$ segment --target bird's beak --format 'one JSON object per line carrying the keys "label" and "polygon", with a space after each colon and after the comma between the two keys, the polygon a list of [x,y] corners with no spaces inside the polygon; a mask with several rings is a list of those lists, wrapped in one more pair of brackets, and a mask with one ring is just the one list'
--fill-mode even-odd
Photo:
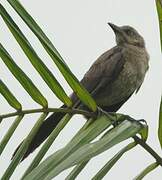
{"label": "bird's beak", "polygon": [[109,26],[111,27],[115,34],[118,33],[123,34],[123,33],[120,27],[112,23],[108,23]]}

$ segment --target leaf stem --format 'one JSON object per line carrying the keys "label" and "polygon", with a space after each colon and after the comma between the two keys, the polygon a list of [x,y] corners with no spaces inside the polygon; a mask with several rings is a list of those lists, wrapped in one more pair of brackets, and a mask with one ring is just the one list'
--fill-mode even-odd
{"label": "leaf stem", "polygon": [[158,164],[162,166],[162,159],[149,145],[144,141],[137,136],[134,136],[133,139],[136,140],[134,141],[140,145],[148,152],[153,156]]}
{"label": "leaf stem", "polygon": [[39,109],[35,109],[23,110],[14,112],[0,115],[0,119],[8,118],[11,117],[19,115],[23,115],[27,114],[38,113],[45,112],[43,113],[52,112],[60,112],[74,114],[80,114],[91,117],[95,117],[96,116],[94,112],[91,112],[83,110],[72,108],[43,108],[45,109],[41,108],[37,108]]}

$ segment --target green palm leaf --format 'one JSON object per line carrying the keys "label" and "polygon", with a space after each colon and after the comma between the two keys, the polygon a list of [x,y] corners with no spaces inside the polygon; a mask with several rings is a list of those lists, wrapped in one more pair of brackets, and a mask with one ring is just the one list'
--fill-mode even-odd
{"label": "green palm leaf", "polygon": [[65,63],[60,55],[56,49],[51,42],[38,25],[34,20],[28,13],[20,3],[18,0],[7,0],[22,18],[25,22],[38,38],[42,44],[53,60],[59,69],[66,80],[69,84],[73,90],[78,96],[88,107],[94,111],[96,110],[96,104],[84,87],[80,84],[78,80],[73,74]]}
{"label": "green palm leaf", "polygon": [[20,103],[12,93],[2,81],[1,79],[0,81],[0,92],[11,106],[17,110],[21,110],[22,107]]}
{"label": "green palm leaf", "polygon": [[34,50],[29,42],[23,34],[19,28],[6,11],[3,7],[4,6],[0,5],[0,13],[3,19],[7,25],[13,35],[17,41],[28,58],[32,64],[44,80],[50,88],[55,94],[58,98],[68,106],[71,106],[72,104],[71,100],[70,99],[66,94],[64,90],[53,75],[43,62],[38,56],[36,52]]}
{"label": "green palm leaf", "polygon": [[47,107],[48,104],[46,99],[45,98],[33,83],[28,77],[19,67],[14,61],[12,58],[2,45],[1,43],[0,46],[0,56],[3,61],[11,72],[15,77],[21,84],[28,93],[32,98],[35,101],[44,107]]}
{"label": "green palm leaf", "polygon": [[[118,143],[130,137],[135,135],[137,133],[142,129],[142,127],[139,123],[133,122],[125,121],[111,131],[101,139],[96,142],[92,143],[85,144],[76,150],[70,155],[61,162],[56,165],[52,165],[55,164],[55,156],[58,156],[59,152],[54,153],[54,154],[49,157],[37,167],[28,175],[23,179],[26,180],[35,180],[42,179],[50,180],[64,170],[77,164],[92,158],[93,157],[108,149]],[[60,156],[62,155],[60,152]]]}
{"label": "green palm leaf", "polygon": [[[156,5],[158,16],[159,22],[160,36],[161,48],[161,52],[162,50],[162,4],[161,0],[156,0]],[[158,135],[159,141],[162,149],[162,98],[161,96],[161,100],[159,112],[159,122]]]}

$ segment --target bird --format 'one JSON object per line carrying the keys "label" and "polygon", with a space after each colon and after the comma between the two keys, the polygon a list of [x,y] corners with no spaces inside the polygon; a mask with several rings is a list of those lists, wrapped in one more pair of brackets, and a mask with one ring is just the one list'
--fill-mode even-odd
{"label": "bird", "polygon": [[[96,61],[92,65],[80,82],[84,86],[94,99],[98,107],[107,112],[117,112],[120,108],[133,94],[138,92],[144,80],[146,73],[149,68],[149,55],[146,48],[144,39],[135,28],[127,25],[122,26],[118,26],[112,23],[108,23],[111,28],[114,32],[116,40],[116,46],[108,50],[98,57]],[[35,136],[32,140],[27,150],[22,159],[23,160],[46,140],[46,139],[55,128],[65,114],[61,112],[55,112],[46,119],[41,126]],[[74,107],[80,109],[89,110],[78,98],[74,91],[71,96],[70,95]],[[22,143],[21,143],[14,152],[13,157],[14,157],[17,151]],[[66,108],[66,105],[62,105],[61,108]]]}

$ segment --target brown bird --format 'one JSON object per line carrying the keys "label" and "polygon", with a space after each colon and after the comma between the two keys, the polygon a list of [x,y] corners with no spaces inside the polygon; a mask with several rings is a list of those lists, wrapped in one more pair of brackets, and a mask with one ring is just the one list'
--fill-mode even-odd
{"label": "brown bird", "polygon": [[[102,54],[92,65],[81,81],[81,83],[89,92],[95,100],[97,104],[97,106],[107,112],[116,112],[129,98],[133,93],[138,91],[142,84],[146,73],[148,69],[148,65],[149,57],[147,51],[145,47],[145,43],[143,37],[133,28],[129,26],[124,26],[120,27],[115,25],[111,23],[108,23],[115,33],[117,45],[111,49]],[[57,125],[61,119],[65,114],[57,112],[48,117],[44,122],[33,139],[28,149],[23,158],[24,159],[38,147],[50,134]],[[71,98],[76,108],[87,109],[80,101],[78,104],[78,98],[74,92],[71,96]],[[13,155],[14,156],[20,145],[16,150]],[[66,107],[64,104],[62,108]]]}

